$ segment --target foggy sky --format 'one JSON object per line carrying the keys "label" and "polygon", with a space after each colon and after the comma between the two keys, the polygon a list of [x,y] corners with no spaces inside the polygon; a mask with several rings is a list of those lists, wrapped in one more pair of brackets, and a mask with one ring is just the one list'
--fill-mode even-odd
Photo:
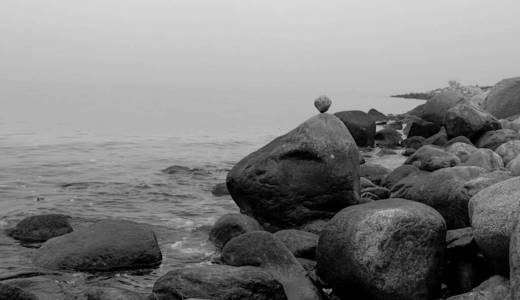
{"label": "foggy sky", "polygon": [[285,91],[295,89],[315,95],[318,91],[341,90],[388,94],[399,92],[427,90],[443,86],[452,78],[466,84],[493,84],[502,78],[520,75],[519,65],[520,61],[520,0],[444,0],[429,1],[407,0],[392,1],[384,0],[373,1],[237,0],[146,0],[1,0],[0,5],[0,87],[3,91],[22,86],[43,85],[55,86],[96,85],[168,86],[173,89],[203,88],[229,90],[238,89],[253,93],[258,90]]}

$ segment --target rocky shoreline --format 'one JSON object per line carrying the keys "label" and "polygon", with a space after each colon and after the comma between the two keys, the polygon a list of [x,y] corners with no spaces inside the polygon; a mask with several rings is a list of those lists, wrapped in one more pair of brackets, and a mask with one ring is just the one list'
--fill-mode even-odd
{"label": "rocky shoreline", "polygon": [[[215,187],[214,192],[219,195],[229,194],[242,213],[223,215],[210,230],[208,238],[215,246],[216,255],[211,263],[194,266],[174,268],[157,280],[148,295],[113,287],[91,287],[81,299],[303,299],[451,299],[520,299],[520,227],[516,226],[520,205],[520,136],[520,77],[502,80],[483,97],[467,96],[456,88],[445,90],[406,114],[387,116],[375,110],[327,113],[333,103],[326,95],[315,100],[318,114],[239,161],[228,173],[226,184]],[[0,299],[43,299],[36,290],[31,290],[20,278],[48,276],[54,272],[85,272],[95,274],[118,270],[154,269],[161,264],[162,256],[154,230],[147,225],[121,220],[105,220],[80,228],[72,228],[68,216],[56,215],[35,215],[23,220],[5,233],[21,242],[38,243],[32,262],[41,272],[0,278]],[[378,155],[404,156],[404,164],[392,170],[377,163],[377,158],[367,163],[364,149],[380,148]]]}

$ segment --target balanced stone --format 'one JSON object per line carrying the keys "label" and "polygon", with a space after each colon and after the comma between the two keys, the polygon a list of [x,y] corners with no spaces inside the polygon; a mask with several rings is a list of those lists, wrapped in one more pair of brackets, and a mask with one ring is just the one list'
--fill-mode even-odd
{"label": "balanced stone", "polygon": [[330,99],[327,96],[323,95],[314,100],[314,104],[320,113],[324,113],[327,112],[330,107],[332,103]]}

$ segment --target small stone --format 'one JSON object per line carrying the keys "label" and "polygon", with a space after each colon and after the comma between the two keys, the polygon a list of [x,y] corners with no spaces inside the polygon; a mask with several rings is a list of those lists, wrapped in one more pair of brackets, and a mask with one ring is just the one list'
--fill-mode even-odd
{"label": "small stone", "polygon": [[327,112],[330,107],[332,103],[330,99],[327,96],[323,95],[314,100],[314,104],[320,113],[324,113]]}

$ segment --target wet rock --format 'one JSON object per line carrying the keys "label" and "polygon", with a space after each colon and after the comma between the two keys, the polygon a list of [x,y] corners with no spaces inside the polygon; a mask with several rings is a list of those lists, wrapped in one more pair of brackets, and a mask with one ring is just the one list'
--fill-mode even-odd
{"label": "wet rock", "polygon": [[486,257],[493,271],[507,276],[509,273],[509,248],[510,238],[513,227],[517,220],[517,216],[520,206],[520,177],[516,177],[496,184],[483,189],[469,200],[469,213],[476,243]]}
{"label": "wet rock", "polygon": [[431,173],[422,172],[409,175],[393,186],[391,197],[396,198],[402,198],[423,203],[436,209],[445,218],[448,229],[455,229],[469,226],[468,211],[468,203],[470,196],[464,185],[467,181],[478,177],[487,172],[485,169],[472,166],[459,166],[455,167],[440,169]]}
{"label": "wet rock", "polygon": [[475,105],[467,101],[462,101],[448,110],[446,115],[445,124],[448,137],[453,138],[459,136],[465,136],[472,140],[474,140],[480,136],[485,132],[500,129],[501,125],[496,118],[487,112],[484,111]]}
{"label": "wet rock", "polygon": [[369,110],[368,113],[367,113],[369,117],[371,117],[373,121],[378,122],[387,121],[388,119],[388,117],[384,114],[380,112],[373,108]]}
{"label": "wet rock", "polygon": [[283,287],[272,275],[256,267],[234,267],[222,265],[207,265],[188,268],[176,268],[170,271],[156,281],[153,287],[153,296],[158,300],[182,299],[191,298],[222,299],[244,299],[267,300],[287,300]]}
{"label": "wet rock", "polygon": [[386,175],[390,173],[392,171],[387,168],[383,166],[377,164],[371,163],[365,163],[359,167],[359,176],[364,177],[371,181],[372,182],[377,185],[379,185]]}
{"label": "wet rock", "polygon": [[506,165],[520,154],[520,140],[511,140],[513,141],[509,141],[502,144],[497,148],[496,148],[495,152],[502,157],[504,164]]}
{"label": "wet rock", "polygon": [[237,266],[257,266],[268,272],[284,286],[284,290],[288,300],[296,300],[321,299],[319,292],[310,279],[307,277],[306,272],[286,246],[272,234],[265,232],[257,231],[241,235],[233,239],[227,243],[222,252],[222,261],[228,265]]}
{"label": "wet rock", "polygon": [[406,160],[404,164],[408,164],[413,165],[417,167],[422,170],[429,171],[434,171],[443,168],[447,168],[455,166],[460,164],[460,159],[456,156],[452,154],[447,152],[440,148],[428,145],[425,145],[419,149],[411,156]]}
{"label": "wet rock", "polygon": [[508,279],[498,275],[495,275],[479,285],[478,287],[474,288],[471,292],[447,298],[447,300],[507,300],[511,299],[509,291],[509,281]]}
{"label": "wet rock", "polygon": [[444,146],[447,144],[448,140],[447,134],[445,129],[443,126],[440,131],[434,135],[426,139],[424,142],[425,145],[429,145]]}
{"label": "wet rock", "polygon": [[214,196],[219,197],[229,195],[229,192],[227,188],[226,183],[219,183],[214,186],[211,191]]}
{"label": "wet rock", "polygon": [[126,289],[109,287],[93,287],[86,291],[87,300],[147,300],[147,297],[143,295]]}
{"label": "wet rock", "polygon": [[410,175],[411,174],[422,172],[420,169],[413,165],[402,165],[395,169],[386,176],[382,182],[382,186],[386,187],[386,188],[390,189],[397,183],[404,178]]}
{"label": "wet rock", "polygon": [[254,219],[246,215],[234,213],[235,214],[227,214],[218,219],[212,228],[209,234],[209,240],[214,243],[217,249],[221,250],[228,241],[237,236],[248,232],[255,231],[263,230],[262,226]]}
{"label": "wet rock", "polygon": [[327,112],[330,107],[332,103],[330,99],[327,96],[323,95],[314,100],[314,104],[320,113],[324,113]]}
{"label": "wet rock", "polygon": [[21,221],[13,228],[6,231],[8,235],[18,240],[26,242],[44,242],[51,238],[66,234],[73,231],[73,230],[69,222],[70,217],[59,214],[48,214],[46,215],[39,215],[27,217]]}
{"label": "wet rock", "polygon": [[376,125],[373,119],[367,114],[361,111],[344,111],[333,114],[337,117],[343,122],[348,129],[352,135],[356,143],[360,147],[373,147],[374,145],[376,129]]}
{"label": "wet rock", "polygon": [[397,131],[394,129],[390,129],[386,128],[377,132],[375,136],[376,143],[379,147],[394,148],[398,147],[401,144],[402,140],[401,134]]}
{"label": "wet rock", "polygon": [[7,300],[39,300],[36,296],[17,287],[6,284],[0,283],[0,299]]}
{"label": "wet rock", "polygon": [[520,134],[514,130],[508,129],[501,129],[493,131],[489,131],[485,133],[476,141],[475,146],[479,148],[488,148],[492,150],[496,149],[501,145],[509,141],[514,140],[520,140]]}
{"label": "wet rock", "polygon": [[425,142],[425,138],[418,136],[414,136],[406,139],[402,142],[402,145],[407,148],[418,149],[425,145],[424,140]]}
{"label": "wet rock", "polygon": [[357,203],[359,190],[359,151],[344,124],[330,114],[320,114],[308,120],[289,133],[276,139],[267,145],[238,162],[228,174],[227,185],[233,199],[244,213],[257,219],[265,228],[272,227],[276,229],[295,228],[316,219],[328,219],[343,207]]}
{"label": "wet rock", "polygon": [[317,254],[317,274],[325,281],[341,296],[350,299],[435,299],[440,289],[446,230],[444,220],[434,209],[420,203],[399,199],[389,199],[348,207],[338,213],[330,222],[320,237]]}
{"label": "wet rock", "polygon": [[490,91],[483,105],[484,109],[493,115],[498,118],[504,118],[515,115],[520,113],[520,77],[505,79],[496,84]]}
{"label": "wet rock", "polygon": [[492,150],[483,148],[484,149],[479,149],[471,154],[468,158],[464,163],[464,165],[481,167],[489,171],[499,170],[503,168],[504,166],[503,162],[501,157]]}
{"label": "wet rock", "polygon": [[313,260],[315,259],[316,248],[318,241],[319,236],[316,234],[299,230],[289,229],[287,230],[282,230],[275,233],[274,232],[274,236],[284,243],[284,244],[295,257],[300,258],[305,258]]}
{"label": "wet rock", "polygon": [[472,154],[478,150],[477,148],[472,145],[464,143],[458,142],[450,145],[445,148],[446,152],[456,155],[460,160],[463,163],[467,161]]}
{"label": "wet rock", "polygon": [[440,126],[432,122],[429,122],[425,120],[421,119],[413,119],[408,124],[407,136],[408,138],[417,137],[415,136],[420,137],[427,138],[435,134],[440,130]]}
{"label": "wet rock", "polygon": [[143,225],[128,221],[112,220],[108,220],[99,222],[87,227],[81,228],[65,235],[51,239],[44,243],[33,258],[34,263],[38,266],[49,269],[59,269],[85,271],[107,271],[121,269],[132,269],[154,267],[160,264],[162,256],[154,233]]}

